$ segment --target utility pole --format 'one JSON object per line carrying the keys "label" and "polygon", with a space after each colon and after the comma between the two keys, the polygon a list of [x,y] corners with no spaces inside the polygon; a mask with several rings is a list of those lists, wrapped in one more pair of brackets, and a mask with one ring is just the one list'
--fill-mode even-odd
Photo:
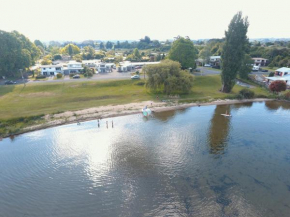
{"label": "utility pole", "polygon": [[23,71],[23,69],[19,69],[21,73],[22,78],[24,86],[25,86],[25,83],[22,71]]}

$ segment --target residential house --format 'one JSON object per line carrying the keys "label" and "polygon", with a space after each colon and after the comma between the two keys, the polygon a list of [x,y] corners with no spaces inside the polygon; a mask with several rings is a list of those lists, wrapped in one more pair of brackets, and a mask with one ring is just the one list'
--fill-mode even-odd
{"label": "residential house", "polygon": [[283,68],[280,68],[276,70],[275,71],[275,75],[279,76],[283,76],[288,75],[290,74],[290,68],[285,67],[281,67]]}
{"label": "residential house", "polygon": [[213,66],[221,66],[221,56],[210,56],[210,65]]}
{"label": "residential house", "polygon": [[82,63],[74,61],[69,61],[69,62],[65,68],[64,66],[64,74],[67,75],[73,73],[79,73],[83,70]]}
{"label": "residential house", "polygon": [[93,60],[84,60],[83,59],[82,64],[90,68],[98,68],[96,67],[100,64],[101,60],[95,59]]}
{"label": "residential house", "polygon": [[61,65],[43,65],[39,67],[41,68],[41,74],[45,76],[54,76],[58,74],[59,73],[63,73],[63,66]]}
{"label": "residential house", "polygon": [[279,80],[282,81],[286,82],[287,88],[288,90],[290,87],[290,76],[289,74],[281,77],[280,76],[270,77],[264,77],[268,80],[264,81],[268,83],[266,84],[270,84],[271,82]]}
{"label": "residential house", "polygon": [[112,72],[113,68],[115,68],[115,64],[113,63],[107,63],[101,62],[103,63],[99,63],[99,65],[97,67],[97,71],[100,73],[105,73]]}
{"label": "residential house", "polygon": [[264,58],[252,58],[252,59],[254,62],[254,66],[260,66],[258,67],[267,66],[268,62],[268,60]]}

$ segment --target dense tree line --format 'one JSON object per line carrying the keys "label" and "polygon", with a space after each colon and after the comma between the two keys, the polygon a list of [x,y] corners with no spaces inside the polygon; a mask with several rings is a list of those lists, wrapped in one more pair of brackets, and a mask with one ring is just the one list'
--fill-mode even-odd
{"label": "dense tree line", "polygon": [[28,68],[35,63],[35,61],[39,58],[41,54],[41,50],[33,43],[26,37],[20,33],[16,31],[8,32],[0,31],[0,76],[14,77],[19,74],[19,68],[24,70]]}

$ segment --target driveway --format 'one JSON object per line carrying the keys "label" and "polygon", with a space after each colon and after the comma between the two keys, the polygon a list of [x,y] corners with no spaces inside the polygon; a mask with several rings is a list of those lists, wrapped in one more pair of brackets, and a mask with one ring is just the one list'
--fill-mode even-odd
{"label": "driveway", "polygon": [[199,72],[195,72],[194,74],[198,76],[214,75],[220,74],[221,72],[221,70],[210,68],[212,67],[198,67],[197,69],[201,71]]}

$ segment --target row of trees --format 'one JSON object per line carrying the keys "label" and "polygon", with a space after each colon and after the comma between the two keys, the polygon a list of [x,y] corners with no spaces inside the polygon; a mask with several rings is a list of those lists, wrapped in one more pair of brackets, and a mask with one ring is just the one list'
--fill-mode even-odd
{"label": "row of trees", "polygon": [[[181,71],[181,69],[195,68],[195,62],[198,52],[189,38],[178,37],[178,39],[174,41],[167,57],[168,59],[176,61],[174,62],[167,60],[157,65],[147,66],[144,70],[148,76],[147,87],[154,89],[162,89],[165,93],[169,94],[172,92],[176,92],[188,93],[192,86],[192,78],[188,71]],[[251,58],[247,53],[249,50],[249,42],[247,34],[249,23],[247,17],[243,18],[242,13],[240,12],[234,16],[229,25],[228,29],[225,33],[225,37],[224,42],[220,42],[214,46],[210,45],[204,48],[204,53],[209,52],[221,52],[222,60],[222,73],[221,71],[222,86],[221,91],[227,93],[231,91],[236,82],[236,78],[238,74],[242,77],[247,77],[251,67]]]}
{"label": "row of trees", "polygon": [[35,63],[35,61],[39,58],[41,54],[41,50],[25,36],[16,31],[8,32],[0,31],[0,47],[1,45],[0,54],[0,76],[13,77],[17,76],[19,73],[19,68],[24,70],[28,68]]}

